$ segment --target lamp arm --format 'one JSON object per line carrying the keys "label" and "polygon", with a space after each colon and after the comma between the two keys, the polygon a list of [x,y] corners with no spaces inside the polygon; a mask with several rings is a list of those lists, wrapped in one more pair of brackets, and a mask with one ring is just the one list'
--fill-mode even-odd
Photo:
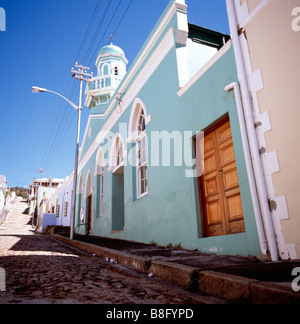
{"label": "lamp arm", "polygon": [[77,106],[65,97],[62,95],[58,93],[51,90],[47,90],[47,92],[49,92],[55,94],[59,96],[68,102],[71,106],[77,110],[78,110],[78,106]]}

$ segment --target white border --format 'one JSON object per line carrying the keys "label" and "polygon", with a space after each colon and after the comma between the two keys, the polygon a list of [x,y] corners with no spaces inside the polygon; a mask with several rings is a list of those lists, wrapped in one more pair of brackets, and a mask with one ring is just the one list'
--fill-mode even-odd
{"label": "white border", "polygon": [[[90,147],[81,161],[79,165],[78,172],[80,172],[89,160],[103,140],[104,140],[107,134],[113,127],[127,109],[151,76],[155,71],[170,51],[175,45],[174,34],[174,28],[170,28],[163,39],[147,62],[142,70],[135,79],[134,81],[123,98],[123,109],[121,113],[113,111],[110,117],[109,117],[96,138]],[[114,101],[113,99],[111,106],[114,107]],[[79,158],[81,160],[81,153]]]}
{"label": "white border", "polygon": [[[93,194],[93,184],[92,175],[89,169],[86,176],[85,187],[85,191],[84,198],[86,199],[91,195]],[[90,175],[91,183],[90,192],[87,191],[88,187],[87,184],[88,186],[88,179]]]}
{"label": "white border", "polygon": [[230,39],[210,60],[195,74],[177,94],[180,97],[184,95],[194,84],[196,82],[224,55],[229,51],[232,45],[232,41]]}
{"label": "white border", "polygon": [[[263,77],[260,69],[253,71],[248,43],[243,33],[242,33],[239,38],[243,54],[244,62],[248,80],[249,87],[253,101],[255,123],[259,123],[261,126],[257,127],[257,137],[260,148],[265,148],[265,152],[261,156],[269,200],[275,202],[277,206],[276,209],[271,211],[272,218],[275,232],[277,236],[277,242],[279,250],[280,258],[285,259],[295,259],[297,255],[295,245],[287,245],[284,236],[282,229],[281,220],[285,220],[290,219],[289,213],[285,196],[276,196],[273,178],[273,174],[274,174],[280,171],[280,167],[276,150],[268,153],[265,133],[272,130],[271,122],[268,111],[261,113],[261,112],[258,100],[258,92],[264,88],[263,81]],[[234,0],[239,23],[240,25],[236,28],[245,28],[270,4],[272,0],[264,0],[249,14],[247,2],[245,2],[241,7],[240,0]],[[247,13],[245,9],[247,6]]]}

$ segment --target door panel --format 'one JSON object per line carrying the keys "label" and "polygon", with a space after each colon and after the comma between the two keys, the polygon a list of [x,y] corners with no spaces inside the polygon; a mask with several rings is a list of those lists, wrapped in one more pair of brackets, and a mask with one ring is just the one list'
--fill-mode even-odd
{"label": "door panel", "polygon": [[222,168],[223,177],[225,190],[227,191],[228,190],[234,189],[238,187],[239,187],[239,183],[236,165],[235,163],[234,163],[229,166]]}
{"label": "door panel", "polygon": [[203,216],[202,222],[205,223],[203,227],[206,237],[240,233],[245,232],[244,218],[236,163],[231,129],[230,125],[230,121],[226,121],[205,135],[204,142],[204,172],[201,178],[198,182]]}
{"label": "door panel", "polygon": [[204,207],[206,215],[206,230],[209,236],[215,236],[223,234],[224,204],[221,194],[221,181],[218,167],[219,163],[219,158],[217,154],[217,141],[215,133],[212,133],[205,137],[204,146],[204,172],[203,176],[204,190],[205,202]]}

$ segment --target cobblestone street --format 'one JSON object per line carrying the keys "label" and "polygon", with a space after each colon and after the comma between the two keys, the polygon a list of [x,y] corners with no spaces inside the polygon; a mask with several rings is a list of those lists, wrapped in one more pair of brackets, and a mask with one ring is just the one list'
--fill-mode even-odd
{"label": "cobblestone street", "polygon": [[145,275],[140,274],[120,266],[108,263],[101,259],[71,249],[55,241],[48,236],[37,234],[32,230],[30,218],[26,213],[27,204],[17,200],[7,219],[0,227],[0,267],[6,271],[6,292],[0,292],[0,303],[89,303],[112,304],[198,304],[215,301],[212,299],[206,298],[154,278],[149,278]]}

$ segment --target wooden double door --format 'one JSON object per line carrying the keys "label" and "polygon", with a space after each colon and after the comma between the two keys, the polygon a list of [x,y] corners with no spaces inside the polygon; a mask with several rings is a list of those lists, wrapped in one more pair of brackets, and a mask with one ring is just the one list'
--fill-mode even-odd
{"label": "wooden double door", "polygon": [[[202,230],[205,237],[227,235],[241,233],[245,232],[244,218],[235,155],[229,118],[227,118],[216,125],[206,132],[204,138],[204,149],[201,154],[197,142],[197,138],[195,141],[197,158],[202,158],[204,164],[204,168],[202,176],[198,178],[199,191],[202,219]],[[204,155],[204,159],[197,154]]]}

